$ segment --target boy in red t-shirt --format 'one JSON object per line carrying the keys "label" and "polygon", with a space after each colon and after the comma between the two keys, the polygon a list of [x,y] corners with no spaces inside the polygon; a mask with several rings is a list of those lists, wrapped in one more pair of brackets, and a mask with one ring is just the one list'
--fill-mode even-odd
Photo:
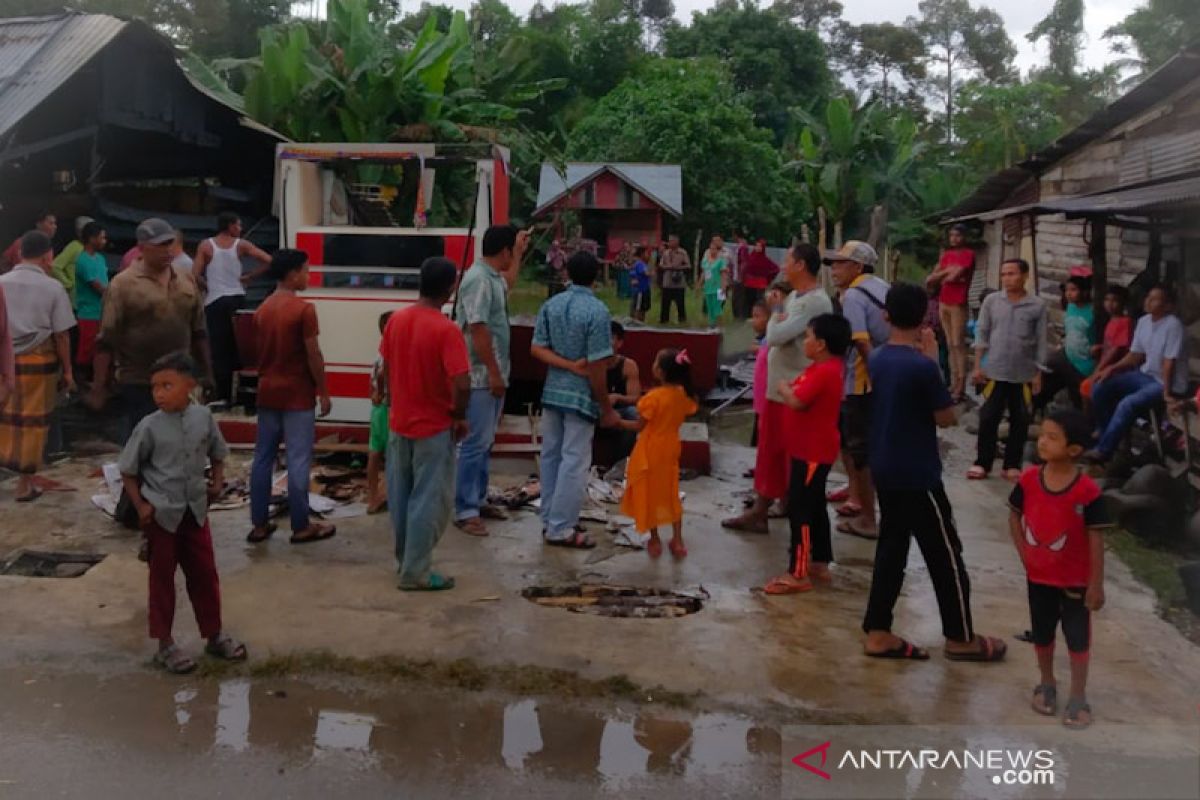
{"label": "boy in red t-shirt", "polygon": [[1027,468],[1010,496],[1010,532],[1027,572],[1032,635],[1042,679],[1033,692],[1032,709],[1048,717],[1057,714],[1057,693],[1052,661],[1057,628],[1060,621],[1071,658],[1071,687],[1063,722],[1069,728],[1086,728],[1093,719],[1085,697],[1091,632],[1090,611],[1097,611],[1104,605],[1104,546],[1101,530],[1113,525],[1098,485],[1074,464],[1090,440],[1090,425],[1084,416],[1071,408],[1051,415],[1043,422],[1037,444],[1044,466]]}
{"label": "boy in red t-shirt", "polygon": [[[1129,292],[1125,287],[1114,285],[1107,288],[1103,304],[1104,310],[1109,319],[1105,327],[1102,344],[1093,347],[1093,355],[1097,360],[1093,375],[1121,360],[1128,352],[1132,342],[1134,328],[1132,319],[1128,313]],[[1093,387],[1093,377],[1087,376],[1081,385],[1080,392],[1085,401],[1090,401]]]}
{"label": "boy in red t-shirt", "polygon": [[788,408],[784,430],[788,455],[791,459],[788,499],[788,512],[791,530],[787,573],[770,580],[763,589],[768,594],[791,594],[809,591],[813,588],[812,580],[830,583],[829,563],[833,560],[830,525],[825,498],[826,479],[840,451],[839,417],[844,388],[844,357],[851,343],[850,323],[841,315],[823,314],[815,317],[806,330],[803,342],[804,355],[812,362],[794,382],[781,381],[778,388]]}

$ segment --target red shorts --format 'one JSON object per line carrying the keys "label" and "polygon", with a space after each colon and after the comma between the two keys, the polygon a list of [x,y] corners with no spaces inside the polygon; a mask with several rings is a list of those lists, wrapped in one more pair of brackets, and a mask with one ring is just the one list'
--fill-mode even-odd
{"label": "red shorts", "polygon": [[95,353],[95,344],[100,327],[100,320],[78,320],[79,337],[75,363],[80,366],[91,366]]}
{"label": "red shorts", "polygon": [[787,451],[786,418],[787,408],[783,403],[767,400],[764,412],[759,415],[759,432],[755,468],[755,492],[762,497],[773,500],[785,497],[787,493],[791,460]]}

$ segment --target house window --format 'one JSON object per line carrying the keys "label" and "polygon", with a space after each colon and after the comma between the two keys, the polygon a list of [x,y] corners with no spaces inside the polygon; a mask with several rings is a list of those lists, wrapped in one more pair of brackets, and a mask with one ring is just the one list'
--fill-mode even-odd
{"label": "house window", "polygon": [[595,188],[595,184],[591,183],[585,187],[583,197],[583,207],[593,207],[596,205]]}
{"label": "house window", "polygon": [[635,209],[639,207],[640,199],[638,192],[627,184],[622,183],[621,188],[621,202],[620,207],[628,209]]}

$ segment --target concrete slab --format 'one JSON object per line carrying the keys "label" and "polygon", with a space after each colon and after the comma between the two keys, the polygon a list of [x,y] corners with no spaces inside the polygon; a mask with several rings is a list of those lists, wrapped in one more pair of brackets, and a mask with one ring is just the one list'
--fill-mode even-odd
{"label": "concrete slab", "polygon": [[[382,654],[565,668],[596,679],[622,673],[641,685],[704,693],[701,704],[759,710],[783,723],[810,719],[883,723],[1037,724],[1026,701],[1037,674],[1032,649],[1009,637],[1028,626],[1023,574],[1006,532],[1006,483],[969,483],[959,478],[969,443],[960,432],[947,438],[948,483],[971,577],[974,615],[980,632],[1009,638],[1010,658],[999,665],[955,664],[940,657],[940,628],[934,597],[915,547],[897,617],[897,631],[935,651],[926,663],[880,662],[862,657],[860,624],[873,556],[873,543],[835,534],[836,580],[833,588],[800,596],[769,598],[750,592],[785,565],[786,523],[775,521],[769,536],[729,534],[718,523],[736,507],[752,452],[743,446],[713,445],[714,475],[683,483],[690,557],[679,563],[616,547],[600,532],[601,547],[589,553],[543,547],[537,517],[523,512],[481,540],[448,529],[436,554],[436,565],[459,581],[455,591],[417,596],[396,591],[389,529],[384,516],[340,520],[336,540],[294,548],[282,533],[264,547],[245,545],[246,510],[212,515],[227,627],[246,641],[255,657],[324,649],[365,659]],[[0,667],[49,661],[66,670],[126,672],[140,670],[151,649],[145,637],[145,566],[136,560],[137,535],[119,529],[88,502],[99,481],[91,476],[98,459],[59,464],[47,475],[78,487],[78,492],[49,494],[32,506],[11,504],[11,484],[0,487],[0,556],[22,547],[106,552],[109,557],[78,579],[0,578]],[[1108,605],[1094,620],[1092,699],[1099,721],[1138,723],[1195,721],[1200,651],[1155,614],[1152,595],[1113,557],[1109,566]],[[678,619],[611,619],[537,606],[519,595],[528,584],[598,580],[710,592],[711,600],[702,612]],[[493,483],[520,482],[529,463],[498,464]],[[175,629],[184,642],[196,642],[187,602],[181,602]],[[1061,652],[1060,674],[1066,678],[1066,656]]]}

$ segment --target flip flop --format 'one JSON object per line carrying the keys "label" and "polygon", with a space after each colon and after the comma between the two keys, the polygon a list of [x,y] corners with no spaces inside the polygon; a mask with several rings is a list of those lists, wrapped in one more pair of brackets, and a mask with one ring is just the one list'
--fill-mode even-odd
{"label": "flip flop", "polygon": [[657,559],[662,555],[662,544],[660,539],[652,538],[647,541],[645,548],[649,557]]}
{"label": "flip flop", "polygon": [[779,578],[774,578],[767,583],[763,588],[763,592],[768,595],[786,595],[804,593],[813,590],[813,586],[811,582],[802,584],[798,584]]}
{"label": "flip flop", "polygon": [[878,532],[869,531],[856,527],[856,523],[861,519],[857,517],[852,517],[841,522],[836,526],[836,530],[842,533],[873,541],[878,539]]}
{"label": "flip flop", "polygon": [[1040,684],[1033,689],[1033,699],[1031,702],[1031,707],[1035,712],[1044,716],[1055,716],[1057,713],[1057,702],[1056,685]]}
{"label": "flip flop", "polygon": [[154,656],[154,663],[170,673],[177,675],[189,674],[197,668],[196,662],[182,651],[178,646],[174,644],[164,649],[160,649]]}
{"label": "flip flop", "polygon": [[[1087,728],[1091,725],[1091,721],[1092,712],[1089,704],[1082,700],[1071,698],[1067,703],[1063,719],[1064,726],[1073,730],[1082,730]],[[1089,716],[1087,720],[1081,720],[1079,716],[1081,713],[1085,713]]]}
{"label": "flip flop", "polygon": [[983,480],[987,479],[989,474],[987,470],[977,465],[973,466],[967,471],[966,476],[968,480]]}
{"label": "flip flop", "polygon": [[899,660],[915,660],[924,661],[930,658],[929,652],[902,639],[901,643],[890,649],[876,652],[864,651],[865,655],[872,658]]}
{"label": "flip flop", "polygon": [[722,520],[721,526],[726,529],[744,532],[765,534],[769,532],[769,528],[767,522],[763,520],[753,521],[745,515],[741,516]]}
{"label": "flip flop", "polygon": [[576,531],[570,536],[564,539],[559,539],[545,538],[545,544],[552,546],[576,549],[592,549],[596,547],[596,543],[587,534]]}
{"label": "flip flop", "polygon": [[441,575],[437,573],[430,573],[428,577],[424,581],[414,584],[401,584],[398,586],[399,590],[408,592],[431,591],[441,591],[453,589],[455,586],[455,580],[451,577]]}
{"label": "flip flop", "polygon": [[479,516],[457,521],[454,523],[455,527],[471,536],[480,537],[486,537],[490,534]]}
{"label": "flip flop", "polygon": [[208,655],[228,661],[235,662],[245,661],[249,655],[244,644],[234,639],[226,633],[221,633],[216,640],[207,644],[204,650]]}
{"label": "flip flop", "polygon": [[270,538],[277,531],[277,524],[268,522],[264,529],[263,533],[256,535],[257,527],[253,529],[246,537],[246,542],[255,544],[263,542]]}
{"label": "flip flop", "polygon": [[27,503],[35,501],[43,496],[43,491],[35,486],[31,490],[28,494],[21,496],[15,498],[16,502],[21,503]]}
{"label": "flip flop", "polygon": [[836,508],[836,515],[843,517],[855,517],[861,515],[863,511],[862,506],[854,502],[847,502]]}
{"label": "flip flop", "polygon": [[337,531],[336,526],[331,525],[327,527],[317,527],[318,533],[312,536],[298,537],[294,533],[290,538],[290,543],[298,545],[311,543],[326,540],[335,536]]}
{"label": "flip flop", "polygon": [[947,660],[965,662],[998,662],[1003,660],[1008,648],[1004,641],[995,637],[979,636],[975,638],[979,643],[978,648],[965,652],[945,650],[944,654]]}
{"label": "flip flop", "polygon": [[686,546],[681,543],[677,545],[675,540],[673,538],[668,545],[669,551],[674,558],[679,559],[685,558],[688,554]]}
{"label": "flip flop", "polygon": [[846,501],[849,499],[850,495],[848,487],[845,487],[826,493],[826,500],[830,503],[841,503]]}

